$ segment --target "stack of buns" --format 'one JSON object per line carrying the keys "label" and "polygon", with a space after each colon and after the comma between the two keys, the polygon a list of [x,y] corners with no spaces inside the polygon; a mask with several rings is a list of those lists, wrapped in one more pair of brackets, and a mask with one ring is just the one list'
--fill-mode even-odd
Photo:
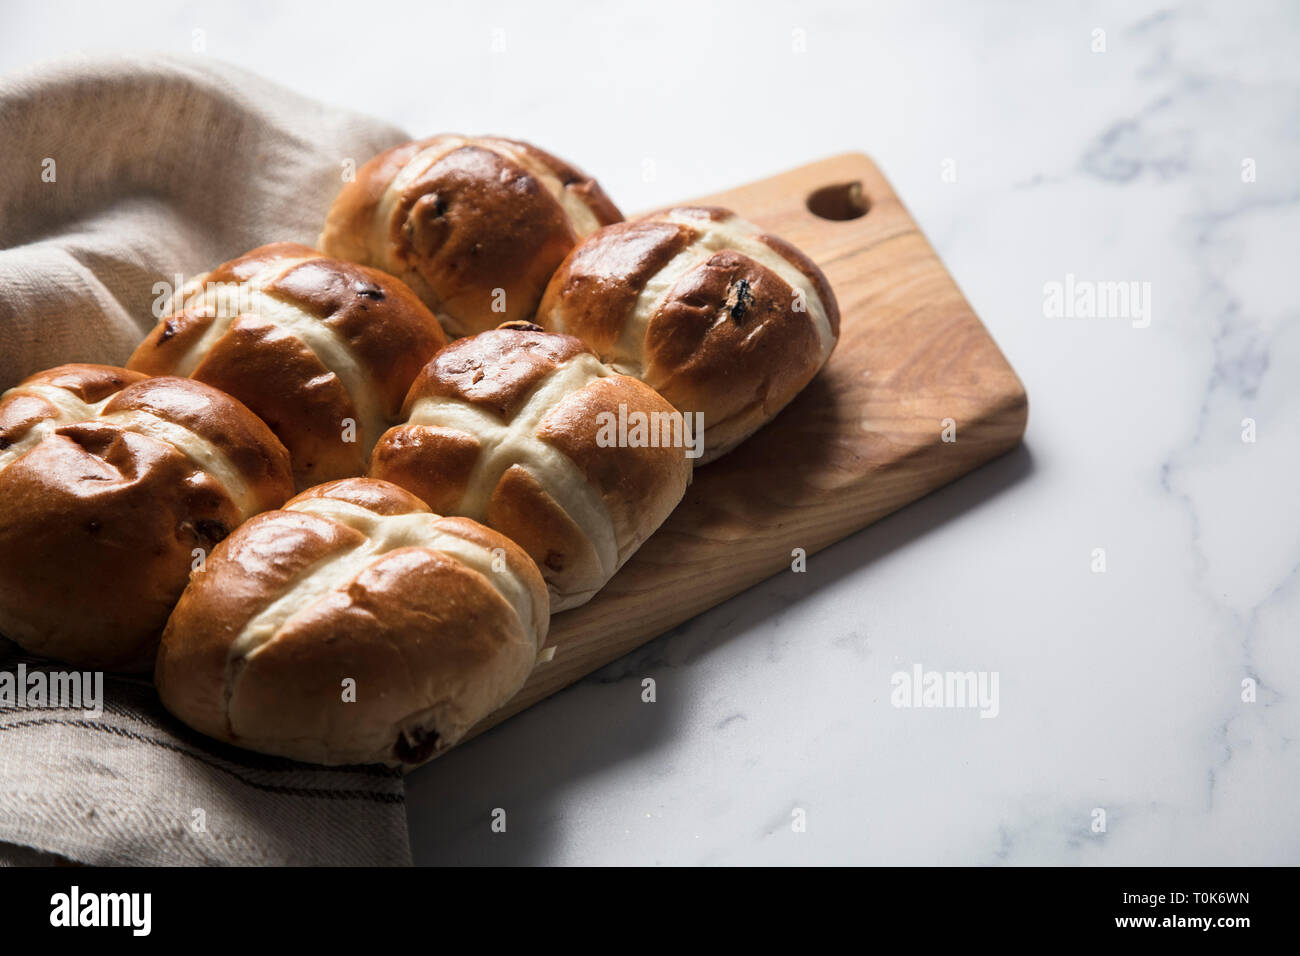
{"label": "stack of buns", "polygon": [[694,468],[726,453],[776,415],[825,364],[838,336],[839,312],[826,278],[804,254],[723,209],[680,207],[627,222],[592,178],[537,147],[504,138],[443,135],[393,148],[368,162],[333,202],[316,249],[282,241],[247,252],[188,283],[123,368],[72,364],[34,374],[0,396],[0,632],[31,652],[82,667],[153,671],[162,702],[181,720],[211,737],[257,751],[320,763],[419,764],[447,748],[518,691],[543,653],[550,615],[590,601],[682,500]]}

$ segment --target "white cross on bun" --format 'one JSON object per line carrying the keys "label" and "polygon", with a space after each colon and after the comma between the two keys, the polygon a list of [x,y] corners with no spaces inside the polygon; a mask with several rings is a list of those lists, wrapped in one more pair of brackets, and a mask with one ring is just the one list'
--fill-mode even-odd
{"label": "white cross on bun", "polygon": [[450,336],[457,337],[491,329],[504,321],[530,320],[551,274],[576,243],[599,227],[623,218],[596,182],[577,168],[530,144],[500,137],[443,134],[392,148],[367,162],[333,202],[319,244],[326,253],[381,269],[405,281],[434,312]]}
{"label": "white cross on bun", "polygon": [[[484,522],[519,543],[538,563],[551,591],[552,611],[561,611],[587,602],[665,519],[683,497],[691,474],[683,418],[660,396],[638,380],[612,372],[578,338],[545,333],[525,322],[458,340],[439,352],[414,382],[405,405],[406,423],[387,432],[375,447],[368,474],[403,486],[443,513],[465,515]],[[619,431],[619,420],[634,424]]]}
{"label": "white cross on bun", "polygon": [[808,384],[829,358],[839,335],[839,311],[833,291],[820,269],[795,247],[725,210],[711,207],[678,207],[600,229],[572,251],[551,279],[534,321],[545,329],[578,336],[612,369],[643,380],[683,412],[703,413],[705,433],[702,465],[723,455],[769,421]]}
{"label": "white cross on bun", "polygon": [[393,766],[419,764],[456,743],[473,725],[514,695],[532,671],[549,623],[546,588],[534,562],[509,539],[469,519],[435,515],[413,495],[383,481],[361,478],[328,483],[302,492],[283,507],[248,520],[215,550],[204,572],[195,574],[166,626],[154,676],[163,704],[186,724],[210,736],[255,751],[324,764],[384,763]]}
{"label": "white cross on bun", "polygon": [[261,416],[291,452],[296,481],[299,489],[327,480],[361,475],[373,442],[394,422],[411,380],[447,339],[434,317],[405,285],[393,277],[365,267],[326,257],[307,247],[289,242],[262,246],[193,280],[181,291],[175,312],[163,318],[133,353],[127,367],[147,374],[188,376],[223,389]]}

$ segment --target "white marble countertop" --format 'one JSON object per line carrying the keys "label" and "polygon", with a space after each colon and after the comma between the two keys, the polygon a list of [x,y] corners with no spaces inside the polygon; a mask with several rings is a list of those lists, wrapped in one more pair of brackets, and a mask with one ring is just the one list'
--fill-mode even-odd
{"label": "white marble countertop", "polygon": [[[410,827],[416,862],[1063,864],[1300,863],[1300,646],[1300,504],[1300,313],[1295,292],[1300,160],[1300,11],[1286,4],[1055,5],[702,3],[476,4],[471,11],[374,1],[278,12],[259,2],[146,6],[129,19],[95,5],[35,4],[5,11],[0,72],[72,50],[188,49],[201,29],[207,51],[321,99],[387,117],[414,133],[494,131],[533,140],[590,169],[628,211],[713,191],[844,150],[872,153],[913,212],[1026,384],[1032,412],[1024,448],[809,560],[807,574],[778,577],[721,606],[408,778]],[[919,664],[926,670],[997,673],[999,710],[894,708],[890,676]],[[1150,283],[1150,318],[1049,318],[1044,288],[1067,279]],[[641,702],[642,678],[657,680],[657,703]],[[507,833],[491,832],[493,808],[507,810]]]}

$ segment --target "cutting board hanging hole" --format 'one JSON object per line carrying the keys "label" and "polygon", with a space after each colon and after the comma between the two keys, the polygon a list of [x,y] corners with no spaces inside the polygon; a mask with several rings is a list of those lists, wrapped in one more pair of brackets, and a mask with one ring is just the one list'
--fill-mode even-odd
{"label": "cutting board hanging hole", "polygon": [[854,181],[821,187],[808,195],[806,201],[807,210],[820,218],[835,221],[846,221],[860,218],[869,212],[870,204],[863,192],[861,181]]}

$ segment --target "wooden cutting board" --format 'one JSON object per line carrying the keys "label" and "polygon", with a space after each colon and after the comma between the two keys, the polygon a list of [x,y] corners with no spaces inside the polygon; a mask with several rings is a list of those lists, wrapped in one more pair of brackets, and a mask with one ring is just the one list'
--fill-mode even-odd
{"label": "wooden cutting board", "polygon": [[[825,369],[775,420],[730,454],[698,470],[685,498],[670,518],[591,603],[553,617],[548,645],[556,647],[553,660],[539,665],[518,695],[474,729],[470,737],[539,701],[678,624],[775,574],[790,573],[793,548],[811,555],[1018,445],[1027,419],[1027,398],[1022,384],[903,205],[873,162],[862,154],[845,154],[693,202],[726,207],[804,250],[825,270],[842,310],[841,338]],[[945,420],[951,420],[957,440],[944,442]]]}

